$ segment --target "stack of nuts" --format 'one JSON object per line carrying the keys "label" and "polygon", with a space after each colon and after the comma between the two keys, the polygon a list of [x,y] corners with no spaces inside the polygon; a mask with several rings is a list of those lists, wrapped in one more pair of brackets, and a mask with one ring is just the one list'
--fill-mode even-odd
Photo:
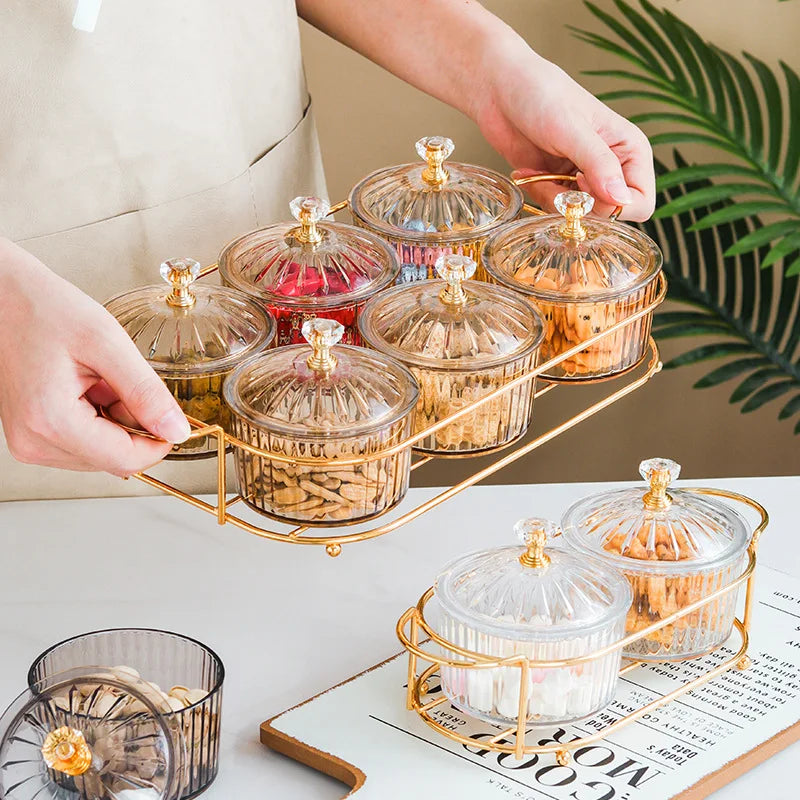
{"label": "stack of nuts", "polygon": [[[526,430],[530,415],[532,386],[532,382],[506,392],[483,404],[476,409],[438,430],[418,443],[417,447],[423,451],[450,452],[476,451],[496,447],[515,438]],[[515,370],[514,365],[497,369],[487,368],[478,373],[431,371],[412,367],[421,389],[416,418],[416,430],[421,430],[475,402],[492,391],[504,385],[535,363],[535,357],[516,363],[524,365]]]}
{"label": "stack of nuts", "polygon": [[[110,685],[98,695],[93,691],[89,692],[87,687],[82,687],[88,694],[71,693],[54,697],[54,703],[57,708],[67,713],[84,715],[94,718],[106,718],[113,719],[130,717],[135,714],[146,712],[147,708],[141,701],[130,697],[123,703],[118,702],[124,694]],[[200,689],[188,689],[182,686],[175,686],[165,693],[156,683],[144,681],[152,689],[154,699],[159,698],[167,704],[173,712],[181,711],[204,700],[208,695],[207,691]],[[122,665],[112,667],[113,672],[141,680],[139,673],[132,667]],[[115,680],[115,675],[110,673],[108,677]]]}
{"label": "stack of nuts", "polygon": [[263,510],[293,519],[312,522],[341,521],[371,516],[384,509],[396,499],[398,492],[397,481],[402,482],[402,472],[398,475],[396,458],[387,458],[352,466],[333,467],[311,467],[253,459],[253,465],[263,464],[263,471],[252,484],[256,490],[247,497],[248,501]]}
{"label": "stack of nuts", "polygon": [[[587,284],[587,277],[599,274],[590,260],[580,266],[585,270],[582,281],[577,281],[564,289],[565,297],[563,302],[548,302],[539,295],[535,301],[545,320],[545,335],[541,350],[541,361],[548,361],[580,343],[606,330],[647,303],[651,298],[636,297],[633,303],[630,298],[596,302],[569,301],[570,295],[586,294],[587,290],[603,291],[603,285],[598,281]],[[640,320],[593,344],[558,365],[564,377],[590,377],[617,372],[630,366],[638,360],[641,348],[642,324]],[[557,270],[545,270],[543,274],[537,277],[534,285],[536,290],[557,291],[559,274]],[[514,272],[513,279],[527,284],[532,282],[532,267],[525,266]]]}

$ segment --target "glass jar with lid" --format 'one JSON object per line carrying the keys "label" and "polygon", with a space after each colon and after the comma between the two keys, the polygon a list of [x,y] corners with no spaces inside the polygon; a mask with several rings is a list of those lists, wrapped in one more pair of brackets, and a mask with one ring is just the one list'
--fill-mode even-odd
{"label": "glass jar with lid", "polygon": [[202,644],[170,632],[141,629],[116,629],[85,634],[55,645],[36,659],[28,674],[28,687],[0,717],[0,796],[12,800],[68,800],[183,800],[197,795],[212,783],[218,772],[220,718],[224,668],[216,655]]}
{"label": "glass jar with lid", "polygon": [[[658,280],[663,256],[654,241],[636,229],[618,222],[585,216],[592,210],[594,199],[584,192],[570,191],[556,195],[555,204],[560,214],[528,218],[506,226],[491,236],[483,251],[483,264],[491,279],[524,294],[536,303],[547,322],[541,357],[546,362],[651,304],[658,293]],[[653,314],[649,313],[563,361],[543,376],[552,380],[589,380],[610,377],[634,367],[645,356]]]}
{"label": "glass jar with lid", "polygon": [[388,167],[372,173],[360,181],[351,191],[349,203],[355,223],[386,239],[397,251],[401,264],[400,282],[406,283],[436,277],[435,264],[440,255],[455,253],[469,256],[479,264],[481,249],[488,235],[504,224],[519,217],[523,204],[523,194],[511,179],[492,170],[473,165],[446,161],[455,149],[452,140],[439,136],[428,136],[416,142],[416,150],[423,162]]}
{"label": "glass jar with lid", "polygon": [[235,435],[243,442],[294,459],[312,460],[312,464],[275,460],[235,447],[236,468],[242,498],[254,509],[278,520],[309,525],[331,525],[375,517],[401,501],[409,485],[411,447],[355,465],[337,465],[336,460],[370,455],[389,448],[410,436],[419,391],[413,375],[397,361],[363,348],[337,344],[343,336],[343,325],[333,320],[316,318],[305,322],[302,330],[308,344],[278,348],[236,369],[225,386],[225,399],[232,410]]}
{"label": "glass jar with lid", "polygon": [[[274,320],[259,304],[243,293],[224,287],[195,283],[201,269],[198,262],[188,258],[176,258],[164,262],[159,270],[166,284],[142,287],[121,294],[107,301],[105,307],[120,323],[148,363],[166,384],[186,414],[204,423],[218,424],[230,433],[230,415],[222,399],[222,385],[226,377],[238,363],[268,348],[276,334]],[[167,458],[209,457],[217,453],[216,437],[203,437],[189,440],[176,446]]]}
{"label": "glass jar with lid", "polygon": [[[628,613],[627,633],[638,632],[731,583],[742,573],[746,565],[750,531],[747,522],[736,510],[714,497],[678,489],[666,490],[680,472],[680,465],[667,459],[649,459],[641,463],[640,472],[649,486],[594,495],[573,504],[564,514],[562,525],[567,540],[581,552],[622,570],[630,582],[633,592],[633,602]],[[625,654],[640,660],[677,660],[697,657],[720,646],[731,635],[739,590],[732,590],[631,644]]]}
{"label": "glass jar with lid", "polygon": [[[489,549],[458,558],[445,567],[436,580],[433,597],[428,607],[433,630],[447,642],[470,652],[500,659],[520,655],[532,662],[550,662],[586,656],[612,645],[623,638],[626,613],[631,603],[631,587],[619,571],[596,560],[579,555],[557,545],[555,523],[540,519],[525,519],[514,526],[522,544]],[[614,695],[621,661],[621,648],[612,648],[605,655],[559,666],[540,666],[530,662],[527,683],[527,716],[529,725],[565,724],[590,716],[608,704]],[[499,725],[518,721],[522,671],[519,666],[478,668],[441,666],[442,690],[455,706],[469,714]],[[469,660],[452,652],[446,654],[451,661]]]}
{"label": "glass jar with lid", "polygon": [[[441,280],[398,286],[371,300],[363,311],[360,323],[364,341],[375,349],[403,362],[416,377],[420,387],[416,418],[416,431],[422,430],[501,387],[535,367],[543,332],[542,316],[523,298],[504,288],[470,279],[476,268],[470,257],[453,254],[440,257],[436,268]],[[419,451],[439,455],[468,455],[503,447],[526,433],[531,417],[534,387],[533,379],[506,391],[419,441],[415,446]]]}
{"label": "glass jar with lid", "polygon": [[395,252],[380,238],[358,228],[324,219],[330,212],[329,202],[315,197],[297,197],[289,204],[294,221],[275,224],[241,236],[226,246],[219,257],[219,270],[224,284],[240,290],[258,299],[277,320],[277,346],[303,343],[302,328],[304,322],[315,317],[333,319],[344,326],[343,341],[348,344],[360,344],[356,320],[363,304],[376,293],[395,282],[400,268]]}

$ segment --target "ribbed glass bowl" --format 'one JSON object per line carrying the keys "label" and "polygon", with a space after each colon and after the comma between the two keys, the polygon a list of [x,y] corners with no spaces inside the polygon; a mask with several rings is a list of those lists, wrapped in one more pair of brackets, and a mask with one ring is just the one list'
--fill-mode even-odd
{"label": "ribbed glass bowl", "polygon": [[219,763],[219,742],[223,687],[225,671],[221,660],[211,649],[197,641],[176,633],[151,629],[133,629],[127,628],[96,631],[71,638],[53,646],[36,658],[29,670],[28,683],[32,688],[51,677],[84,666],[105,666],[110,668],[122,665],[136,669],[144,679],[165,688],[180,686],[205,690],[207,694],[201,701],[170,714],[179,722],[177,728],[182,731],[186,749],[175,747],[175,753],[185,762],[175,767],[183,770],[183,777],[176,783],[183,788],[178,795],[168,800],[186,800],[203,792],[216,779]]}

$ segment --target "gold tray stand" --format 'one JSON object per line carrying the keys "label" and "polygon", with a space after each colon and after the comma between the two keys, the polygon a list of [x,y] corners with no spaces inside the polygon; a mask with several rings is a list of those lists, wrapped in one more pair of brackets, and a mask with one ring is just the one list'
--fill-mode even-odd
{"label": "gold tray stand", "polygon": [[[306,466],[343,468],[385,458],[410,447],[441,428],[520,385],[529,382],[588,347],[615,333],[650,313],[664,300],[668,289],[663,273],[659,278],[658,292],[650,303],[630,316],[511,381],[393,446],[363,456],[323,459],[297,458],[255,447],[227,433],[218,425],[207,425],[190,417],[192,432],[189,438],[215,437],[217,442],[217,504],[206,502],[146,473],[137,473],[133,477],[216,517],[220,525],[231,524],[259,537],[294,544],[324,546],[330,556],[338,556],[344,544],[368,540],[396,530],[469,487],[479,482],[641,387],[662,369],[656,342],[650,337],[649,350],[642,361],[627,371],[629,375],[640,374],[602,399],[529,442],[513,449],[514,441],[499,450],[509,451],[484,468],[391,521],[362,531],[349,533],[344,532],[348,525],[365,524],[362,520],[324,528],[301,525],[285,532],[260,527],[232,513],[230,509],[244,498],[238,493],[228,499],[226,490],[227,478],[226,452],[230,448],[237,449],[278,462]],[[535,400],[558,387],[559,382],[546,382],[534,394]],[[422,454],[410,467],[414,471],[437,457]],[[204,270],[202,274],[206,275],[217,269],[215,265]],[[590,381],[572,381],[584,384]]]}
{"label": "gold tray stand", "polygon": [[[701,488],[688,490],[699,494],[712,495],[744,503],[759,513],[761,521],[754,531],[748,549],[748,564],[742,573],[731,583],[659,621],[608,646],[585,655],[554,661],[535,661],[519,655],[499,659],[464,649],[444,639],[435,632],[425,618],[425,607],[433,596],[433,589],[428,589],[415,606],[407,610],[398,621],[396,633],[408,653],[407,708],[416,712],[427,725],[451,740],[463,745],[512,755],[521,760],[525,755],[554,753],[558,764],[563,766],[569,763],[572,750],[591,744],[627,726],[644,715],[699,687],[721,674],[733,669],[746,670],[751,664],[748,651],[753,601],[754,575],[759,538],[769,522],[768,513],[760,504],[746,496],[722,490]],[[747,584],[745,605],[742,619],[735,618],[734,627],[741,639],[740,647],[733,656],[664,696],[633,711],[597,733],[578,738],[570,742],[539,745],[527,744],[528,672],[533,669],[567,667],[595,660],[621,649],[669,625],[743,585]],[[475,740],[448,729],[431,716],[431,710],[449,701],[445,695],[425,701],[430,689],[430,680],[442,666],[460,669],[520,668],[521,673],[518,723],[487,739]],[[657,659],[646,661],[630,661],[621,667],[621,676]],[[442,651],[456,654],[465,660],[453,660],[445,655],[424,650],[422,644],[438,646]],[[418,674],[419,661],[431,664]]]}

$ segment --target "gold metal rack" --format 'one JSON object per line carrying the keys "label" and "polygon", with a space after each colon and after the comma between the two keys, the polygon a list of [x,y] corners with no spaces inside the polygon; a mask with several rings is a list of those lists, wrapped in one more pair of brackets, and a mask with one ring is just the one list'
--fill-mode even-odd
{"label": "gold metal rack", "polygon": [[[554,754],[559,765],[569,764],[571,751],[602,739],[629,725],[646,714],[697,688],[723,673],[733,669],[746,670],[752,663],[747,654],[752,617],[754,578],[759,538],[770,521],[766,510],[757,502],[743,495],[722,490],[698,488],[685,490],[741,502],[758,512],[762,520],[755,529],[748,547],[748,563],[742,573],[731,583],[696,601],[646,628],[598,650],[579,656],[551,661],[536,661],[521,655],[497,658],[464,649],[438,635],[425,618],[425,608],[433,596],[433,589],[428,589],[415,606],[407,610],[398,621],[396,633],[408,653],[407,708],[416,712],[427,725],[449,739],[463,745],[475,747],[475,740],[448,729],[432,716],[431,711],[449,700],[445,695],[429,700],[431,681],[441,667],[464,669],[518,668],[521,672],[518,722],[488,739],[480,739],[480,748],[514,755],[517,760],[532,754]],[[528,673],[535,669],[568,667],[587,663],[619,650],[667,626],[735,590],[743,583],[747,584],[743,619],[734,619],[734,627],[740,637],[740,646],[732,656],[664,696],[649,703],[622,717],[601,731],[563,743],[557,742],[546,745],[529,744],[526,740],[528,733],[536,730],[527,714],[528,704]],[[619,675],[624,675],[648,663],[658,662],[655,658],[646,662],[633,660],[623,664]],[[431,664],[418,674],[419,661]]]}
{"label": "gold metal rack", "polygon": [[[329,556],[339,556],[343,545],[372,539],[398,529],[469,487],[476,484],[641,387],[662,368],[657,346],[651,337],[648,352],[640,363],[627,371],[627,382],[600,400],[525,444],[513,442],[497,453],[495,461],[428,500],[395,518],[366,530],[347,532],[348,525],[363,524],[356,522],[323,528],[301,525],[284,532],[259,526],[233,513],[231,509],[244,498],[238,493],[229,498],[226,490],[228,470],[225,453],[230,449],[239,450],[277,462],[308,466],[341,468],[362,464],[391,456],[408,448],[457,419],[525,383],[529,382],[588,347],[615,333],[650,313],[665,299],[667,288],[663,274],[659,279],[658,291],[651,303],[602,332],[587,339],[413,435],[389,447],[361,456],[309,459],[258,448],[231,435],[218,425],[206,425],[190,417],[192,432],[189,438],[215,437],[217,444],[217,503],[208,503],[146,473],[137,473],[133,477],[216,517],[220,525],[231,524],[259,537],[294,544],[324,546]],[[539,398],[563,384],[546,381],[535,393],[533,398]],[[410,468],[416,470],[435,460],[435,456],[421,455]],[[608,379],[610,386],[625,378]],[[203,274],[211,273],[214,268],[208,268]]]}
{"label": "gold metal rack", "polygon": [[[238,493],[229,498],[226,490],[228,470],[225,453],[230,449],[243,451],[276,462],[307,466],[340,468],[363,464],[391,456],[408,448],[457,419],[521,385],[531,381],[579,352],[624,328],[650,313],[665,299],[667,287],[663,274],[659,279],[658,291],[652,302],[602,332],[587,339],[413,435],[389,447],[360,456],[310,459],[258,448],[229,434],[220,425],[207,425],[191,418],[192,432],[189,438],[215,437],[217,444],[217,503],[208,503],[146,473],[137,473],[133,477],[216,517],[220,525],[231,524],[259,537],[294,544],[324,546],[329,556],[339,556],[343,545],[372,539],[398,529],[467,488],[478,483],[641,387],[663,368],[656,344],[650,337],[648,352],[643,360],[625,373],[630,380],[600,400],[525,444],[513,442],[499,451],[497,459],[468,477],[392,520],[368,529],[346,533],[348,526],[365,523],[359,521],[324,528],[301,525],[285,532],[262,527],[246,520],[230,510],[244,498]],[[539,398],[564,384],[546,381],[534,394],[534,398]],[[435,456],[421,455],[410,468],[416,470],[435,460]],[[607,381],[613,383],[624,378],[618,376]],[[209,267],[203,272],[208,275],[216,267]],[[127,429],[148,436],[145,432]]]}

